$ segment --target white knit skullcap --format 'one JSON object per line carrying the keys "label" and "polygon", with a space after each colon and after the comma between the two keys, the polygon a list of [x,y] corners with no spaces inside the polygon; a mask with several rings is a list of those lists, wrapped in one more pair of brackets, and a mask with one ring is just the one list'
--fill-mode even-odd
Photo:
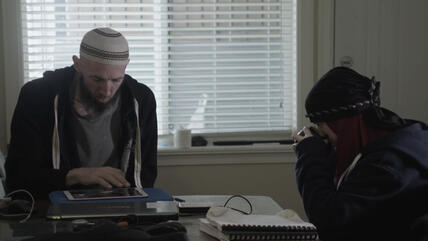
{"label": "white knit skullcap", "polygon": [[127,65],[129,61],[129,50],[128,43],[124,36],[120,33],[110,28],[96,28],[86,33],[82,40],[80,47],[80,56],[92,61],[103,64],[120,65]]}

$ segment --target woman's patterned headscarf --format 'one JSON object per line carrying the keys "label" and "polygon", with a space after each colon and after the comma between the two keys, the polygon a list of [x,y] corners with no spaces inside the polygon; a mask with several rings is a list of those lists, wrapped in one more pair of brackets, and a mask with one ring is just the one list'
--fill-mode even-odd
{"label": "woman's patterned headscarf", "polygon": [[306,116],[314,123],[325,122],[355,116],[359,114],[363,114],[364,118],[371,127],[383,129],[395,129],[405,124],[404,120],[394,113],[386,109],[380,107],[380,82],[375,80],[375,78],[368,78],[347,67],[336,67],[329,71],[316,83],[307,96],[305,103],[307,114]]}

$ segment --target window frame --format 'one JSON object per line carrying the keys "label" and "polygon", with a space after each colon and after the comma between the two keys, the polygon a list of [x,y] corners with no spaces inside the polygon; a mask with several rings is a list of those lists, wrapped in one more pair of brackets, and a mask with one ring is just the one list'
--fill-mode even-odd
{"label": "window frame", "polygon": [[[311,1],[297,1],[297,89],[296,93],[297,109],[297,128],[309,124],[304,115],[304,98],[315,81],[319,76],[319,74],[332,67],[334,62],[332,52],[333,54],[334,25],[333,27],[334,11],[334,0],[320,1],[313,0]],[[22,50],[18,40],[21,38],[20,27],[20,20],[19,1],[14,1],[0,0],[2,7],[2,15],[3,29],[2,33],[4,41],[3,46],[3,54],[5,89],[5,100],[6,108],[5,112],[6,126],[6,138],[9,143],[10,135],[10,126],[11,120],[21,86],[23,85],[22,62]],[[253,133],[227,133],[230,135],[217,135],[223,138],[239,138],[247,136],[249,138],[259,137],[264,139],[279,135],[289,139],[292,131],[269,131]],[[319,36],[321,32],[321,39]]]}

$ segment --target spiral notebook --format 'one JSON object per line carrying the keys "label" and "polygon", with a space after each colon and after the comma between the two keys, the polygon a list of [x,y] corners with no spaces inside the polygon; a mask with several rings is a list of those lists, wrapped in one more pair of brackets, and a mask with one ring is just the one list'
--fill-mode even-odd
{"label": "spiral notebook", "polygon": [[275,215],[246,215],[231,209],[224,207],[211,207],[208,212],[205,219],[200,219],[200,230],[222,241],[245,240],[317,240],[318,238],[316,227],[312,224],[304,221],[293,211],[289,209],[284,210]]}

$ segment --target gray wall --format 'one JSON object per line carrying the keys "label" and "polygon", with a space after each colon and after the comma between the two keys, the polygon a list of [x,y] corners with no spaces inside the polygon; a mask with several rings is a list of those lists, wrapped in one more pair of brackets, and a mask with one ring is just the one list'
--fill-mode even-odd
{"label": "gray wall", "polygon": [[[6,151],[6,142],[7,144],[6,135],[6,106],[5,101],[6,103],[5,92],[5,84],[4,69],[4,65],[0,64],[0,149],[4,154]],[[1,23],[0,25],[0,63],[2,63],[5,58],[4,56],[3,45],[4,47],[3,40],[3,27]],[[0,1],[0,15],[2,12],[2,1]],[[2,24],[3,22],[4,21],[0,21]]]}
{"label": "gray wall", "polygon": [[297,191],[294,170],[294,163],[283,163],[279,164],[246,164],[218,165],[204,165],[178,166],[159,166],[159,176],[155,185],[164,189],[175,195],[193,195],[197,194],[204,195],[232,195],[236,194],[247,195],[260,195],[272,197],[281,207],[295,210],[303,219],[305,216],[301,199]]}
{"label": "gray wall", "polygon": [[335,62],[338,66],[346,55],[352,59],[352,67],[369,77],[374,76],[381,82],[381,105],[399,114],[403,117],[420,120],[428,123],[428,114],[426,110],[428,103],[428,97],[427,93],[428,85],[427,68],[428,64],[428,34],[426,30],[428,21],[428,1],[424,0],[386,0],[336,0],[335,45]]}
{"label": "gray wall", "polygon": [[260,195],[272,197],[281,207],[295,210],[302,218],[306,218],[300,196],[297,190],[294,170],[295,164],[295,156],[292,150],[286,150],[276,153],[224,153],[218,154],[214,153],[201,155],[190,154],[186,155],[166,155],[162,153],[158,155],[159,168],[158,177],[155,186],[165,189],[174,195],[232,195],[236,194],[247,195]]}

